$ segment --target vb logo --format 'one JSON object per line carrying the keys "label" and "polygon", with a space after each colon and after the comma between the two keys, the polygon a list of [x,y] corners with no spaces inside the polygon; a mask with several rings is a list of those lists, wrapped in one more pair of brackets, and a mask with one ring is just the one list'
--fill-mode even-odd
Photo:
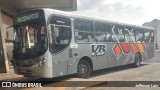
{"label": "vb logo", "polygon": [[102,55],[106,53],[106,45],[104,44],[92,44],[91,47],[92,55]]}

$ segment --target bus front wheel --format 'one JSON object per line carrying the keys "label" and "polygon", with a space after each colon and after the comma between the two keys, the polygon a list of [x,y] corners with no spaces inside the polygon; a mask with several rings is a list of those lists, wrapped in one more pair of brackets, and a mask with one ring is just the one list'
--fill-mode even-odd
{"label": "bus front wheel", "polygon": [[91,72],[91,68],[90,64],[86,61],[83,60],[78,63],[77,72],[77,77],[82,78],[88,78],[89,77]]}

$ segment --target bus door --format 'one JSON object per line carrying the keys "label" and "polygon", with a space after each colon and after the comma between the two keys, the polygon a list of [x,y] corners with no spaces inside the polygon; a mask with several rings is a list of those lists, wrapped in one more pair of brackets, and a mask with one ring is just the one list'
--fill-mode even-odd
{"label": "bus door", "polygon": [[50,25],[51,29],[50,34],[50,51],[52,55],[53,67],[53,76],[56,76],[67,75],[67,69],[68,71],[67,64],[68,66],[69,52],[68,54],[69,49],[69,45],[71,37],[70,38],[71,34],[70,36],[71,32],[71,27],[66,25],[58,25],[52,24],[54,25]]}

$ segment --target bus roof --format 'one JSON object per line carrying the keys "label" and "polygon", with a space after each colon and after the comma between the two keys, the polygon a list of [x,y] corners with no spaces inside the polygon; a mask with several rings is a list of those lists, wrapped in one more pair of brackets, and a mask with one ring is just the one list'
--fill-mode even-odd
{"label": "bus roof", "polygon": [[[48,11],[52,13],[53,11],[53,14],[64,16],[72,18],[77,18],[91,20],[103,22],[108,23],[122,25],[133,27],[145,29],[156,30],[154,28],[145,26],[141,26],[129,24],[117,22],[104,19],[96,18],[88,16],[78,14],[71,12],[62,11],[54,9],[46,8],[38,8],[41,9],[47,12]],[[35,10],[37,9],[33,9],[31,10]],[[29,11],[28,9],[27,11]]]}

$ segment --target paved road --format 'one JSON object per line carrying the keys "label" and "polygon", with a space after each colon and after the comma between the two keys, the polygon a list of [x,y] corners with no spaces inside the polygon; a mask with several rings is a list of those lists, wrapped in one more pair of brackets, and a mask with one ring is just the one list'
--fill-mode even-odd
{"label": "paved road", "polygon": [[[160,53],[158,54],[156,54],[155,57],[142,63],[142,66],[141,66],[137,68],[128,68],[127,70],[127,67],[123,69],[123,68],[117,71],[113,71],[112,73],[108,72],[107,72],[103,75],[96,76],[93,78],[96,78],[98,80],[103,80],[110,81],[108,80],[115,81],[160,81]],[[89,88],[85,88],[81,90],[160,90],[160,88],[156,88],[150,87],[146,88],[138,87],[134,88],[136,87],[93,87]]]}

